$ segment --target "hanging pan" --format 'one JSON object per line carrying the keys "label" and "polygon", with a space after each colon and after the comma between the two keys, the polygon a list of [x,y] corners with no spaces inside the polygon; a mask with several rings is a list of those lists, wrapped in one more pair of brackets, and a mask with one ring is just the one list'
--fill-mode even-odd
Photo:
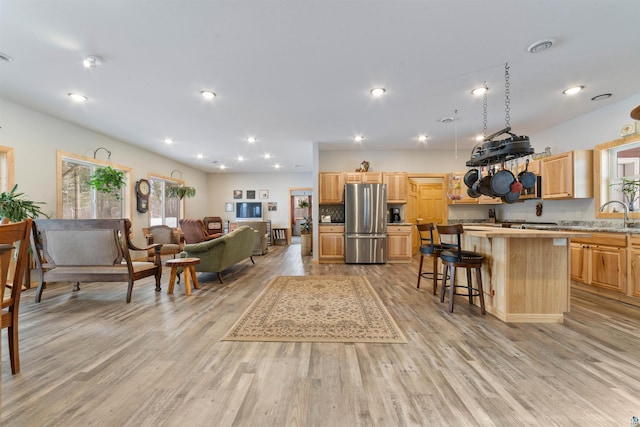
{"label": "hanging pan", "polygon": [[492,192],[497,196],[503,196],[511,191],[511,186],[516,180],[513,174],[510,170],[504,168],[504,163],[502,169],[495,173],[491,179],[490,183]]}
{"label": "hanging pan", "polygon": [[463,181],[468,188],[472,188],[473,184],[477,181],[478,181],[479,175],[479,171],[476,169],[470,169],[465,175],[463,179]]}
{"label": "hanging pan", "polygon": [[525,170],[521,171],[518,175],[518,180],[522,185],[526,189],[530,189],[534,187],[536,183],[537,179],[536,175],[532,172],[528,171],[529,159],[526,159],[526,165]]}

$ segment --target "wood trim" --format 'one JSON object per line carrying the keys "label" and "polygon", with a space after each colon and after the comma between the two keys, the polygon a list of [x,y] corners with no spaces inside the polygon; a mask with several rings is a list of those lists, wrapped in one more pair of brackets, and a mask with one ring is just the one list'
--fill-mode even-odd
{"label": "wood trim", "polygon": [[[15,184],[15,175],[14,177],[15,169],[15,159],[14,148],[0,145],[0,153],[3,153],[6,157],[6,163],[7,169],[6,174],[7,178],[6,187],[6,191],[10,191]],[[0,189],[0,191],[5,191],[5,189]]]}

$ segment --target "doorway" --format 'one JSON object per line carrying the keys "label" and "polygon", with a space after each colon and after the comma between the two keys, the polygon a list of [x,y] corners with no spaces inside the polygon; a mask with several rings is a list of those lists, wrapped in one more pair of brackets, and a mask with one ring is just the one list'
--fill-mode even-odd
{"label": "doorway", "polygon": [[[313,203],[311,188],[291,188],[289,191],[289,225],[291,230],[292,242],[295,241],[299,242],[299,239],[303,225],[307,220],[305,219],[311,220],[311,215]],[[292,238],[296,236],[296,240]]]}
{"label": "doorway", "polygon": [[[447,184],[447,175],[441,174],[409,174],[409,185],[408,197],[405,216],[406,216],[406,222],[416,225],[419,221],[423,223],[431,222],[437,224],[445,224],[448,217],[448,208],[446,192]],[[417,229],[414,228],[412,232],[412,254],[414,255],[419,252],[420,241]]]}

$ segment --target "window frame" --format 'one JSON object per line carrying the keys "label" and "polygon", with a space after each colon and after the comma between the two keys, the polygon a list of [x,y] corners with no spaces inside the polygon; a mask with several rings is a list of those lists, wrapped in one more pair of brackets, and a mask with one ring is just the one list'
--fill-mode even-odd
{"label": "window frame", "polygon": [[[147,178],[151,182],[154,180],[159,180],[165,182],[174,183],[181,186],[185,186],[185,180],[163,175],[155,173],[149,173]],[[179,210],[177,221],[176,228],[179,228],[179,222],[181,218],[184,218],[185,210],[185,203],[184,199],[180,199],[178,208]],[[166,193],[163,193],[163,199],[162,204],[163,208],[162,219],[162,225],[166,225],[166,216],[164,210]],[[151,227],[151,217],[152,213],[151,202],[147,214],[147,225]]]}
{"label": "window frame", "polygon": [[0,170],[0,192],[8,192],[12,189],[15,184],[15,179],[14,175],[15,167],[15,156],[13,147],[4,146],[0,145],[0,156],[4,156],[4,159],[0,160],[0,168],[3,170]]}
{"label": "window frame", "polygon": [[[131,177],[134,170],[130,167],[117,164],[110,161],[105,161],[68,152],[57,150],[56,169],[56,206],[57,218],[62,218],[63,213],[62,182],[62,161],[69,160],[90,164],[94,166],[110,166],[125,173],[125,187],[123,190],[123,218],[131,218],[133,198],[133,189],[131,184],[132,180]],[[95,198],[92,197],[92,204],[95,203]],[[95,208],[91,210],[95,213]]]}

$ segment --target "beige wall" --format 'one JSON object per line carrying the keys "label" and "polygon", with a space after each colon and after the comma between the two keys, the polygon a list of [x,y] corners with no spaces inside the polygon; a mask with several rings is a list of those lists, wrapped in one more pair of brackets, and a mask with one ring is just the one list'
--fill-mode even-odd
{"label": "beige wall", "polygon": [[[186,215],[200,217],[207,213],[207,174],[166,158],[138,148],[134,146],[4,100],[0,99],[0,145],[15,147],[15,180],[20,191],[28,195],[33,200],[46,202],[44,211],[55,216],[56,200],[56,149],[92,158],[95,150],[99,147],[107,148],[111,153],[111,161],[116,164],[133,168],[132,181],[145,178],[151,173],[169,176],[172,170],[179,169],[186,184],[196,188],[197,196],[186,200]],[[148,215],[136,212],[135,205],[131,208],[135,243],[144,244],[141,228],[148,226]],[[102,160],[106,160],[105,152],[101,150],[97,157]]]}

